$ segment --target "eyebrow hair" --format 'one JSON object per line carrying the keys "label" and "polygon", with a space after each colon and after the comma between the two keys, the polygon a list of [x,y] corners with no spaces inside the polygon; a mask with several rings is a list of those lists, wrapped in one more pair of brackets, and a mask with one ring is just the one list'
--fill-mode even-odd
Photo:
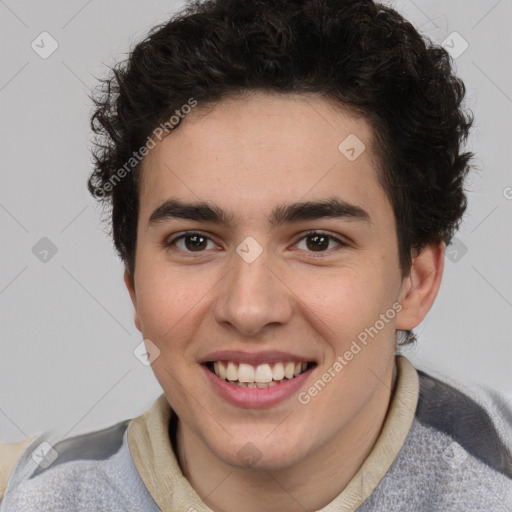
{"label": "eyebrow hair", "polygon": [[[372,223],[369,213],[359,206],[354,205],[335,197],[319,201],[310,201],[279,205],[273,209],[269,217],[269,222],[271,229],[283,224],[323,218],[336,218],[362,221]],[[233,215],[213,204],[206,202],[187,203],[176,199],[168,199],[155,209],[149,218],[148,225],[153,225],[172,218],[176,218],[197,221],[209,221],[229,227],[233,226]]]}

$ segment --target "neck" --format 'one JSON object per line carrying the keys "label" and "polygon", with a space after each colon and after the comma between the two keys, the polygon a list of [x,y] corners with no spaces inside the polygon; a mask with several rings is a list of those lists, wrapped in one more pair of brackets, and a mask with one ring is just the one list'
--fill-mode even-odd
{"label": "neck", "polygon": [[340,494],[353,478],[374,446],[385,420],[396,375],[394,363],[386,379],[386,385],[379,386],[369,403],[350,424],[312,454],[293,466],[278,470],[239,469],[227,464],[212,452],[206,444],[179,420],[177,430],[177,457],[183,473],[202,500],[215,512],[233,512],[243,510],[250,512],[270,511],[293,512],[300,510],[314,511],[324,507]]}

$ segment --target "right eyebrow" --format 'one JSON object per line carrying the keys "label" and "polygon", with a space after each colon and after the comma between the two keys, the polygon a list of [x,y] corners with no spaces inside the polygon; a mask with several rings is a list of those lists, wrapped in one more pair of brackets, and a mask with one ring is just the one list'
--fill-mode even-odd
{"label": "right eyebrow", "polygon": [[185,203],[181,201],[173,199],[167,200],[154,210],[149,219],[148,224],[153,225],[171,218],[177,218],[198,221],[208,221],[225,225],[231,228],[233,219],[231,215],[215,205],[206,202],[192,203]]}

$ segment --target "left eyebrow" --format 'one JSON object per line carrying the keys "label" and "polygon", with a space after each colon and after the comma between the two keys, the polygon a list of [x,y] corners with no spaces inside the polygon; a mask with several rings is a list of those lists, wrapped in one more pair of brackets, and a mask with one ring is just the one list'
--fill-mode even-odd
{"label": "left eyebrow", "polygon": [[332,218],[363,221],[371,224],[371,218],[367,211],[359,206],[349,203],[338,198],[333,198],[321,201],[311,201],[279,206],[274,209],[269,219],[270,224],[272,228],[285,223],[291,223],[310,220],[316,220],[322,218]]}
{"label": "left eyebrow", "polygon": [[[274,208],[269,216],[269,224],[271,228],[288,223],[292,223],[323,218],[333,218],[362,221],[372,224],[371,218],[367,211],[359,206],[352,204],[338,198],[331,198],[326,200],[301,202],[281,205]],[[207,221],[232,227],[234,215],[213,204],[206,202],[187,203],[176,199],[168,199],[153,211],[147,224],[153,225],[171,218],[178,218],[197,221]]]}

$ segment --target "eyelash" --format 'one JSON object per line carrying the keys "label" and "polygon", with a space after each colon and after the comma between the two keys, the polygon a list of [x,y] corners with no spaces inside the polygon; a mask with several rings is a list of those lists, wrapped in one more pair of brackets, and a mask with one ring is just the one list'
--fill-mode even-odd
{"label": "eyelash", "polygon": [[[347,247],[349,244],[327,233],[320,231],[311,230],[307,232],[297,241],[295,245],[299,243],[299,242],[312,236],[323,236],[328,238],[329,240],[337,243],[338,247],[334,249],[336,251],[343,247]],[[188,231],[170,240],[166,240],[163,245],[166,249],[176,245],[177,242],[191,236],[198,235],[205,238],[210,241],[212,241],[210,237],[199,231]],[[323,254],[331,254],[333,249],[328,249],[324,251],[306,251],[315,257],[322,257]],[[201,251],[195,251],[183,250],[183,252],[190,254],[207,252],[205,250]]]}

